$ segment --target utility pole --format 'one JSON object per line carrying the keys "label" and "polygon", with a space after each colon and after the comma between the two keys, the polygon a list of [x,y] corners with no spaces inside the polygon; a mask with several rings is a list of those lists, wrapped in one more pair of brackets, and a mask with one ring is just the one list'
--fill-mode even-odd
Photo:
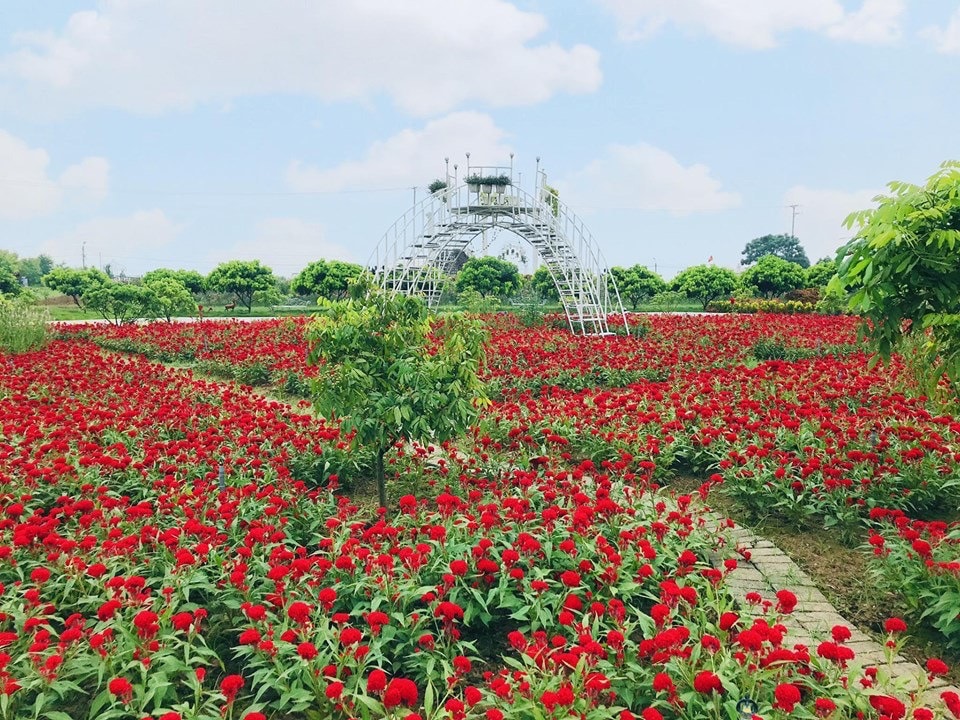
{"label": "utility pole", "polygon": [[82,265],[83,269],[86,269],[86,259],[85,246],[86,242],[84,240],[82,243]]}
{"label": "utility pole", "polygon": [[790,207],[792,211],[791,226],[791,237],[795,238],[795,224],[796,216],[799,214],[798,209],[801,206],[798,204],[792,204],[787,207]]}

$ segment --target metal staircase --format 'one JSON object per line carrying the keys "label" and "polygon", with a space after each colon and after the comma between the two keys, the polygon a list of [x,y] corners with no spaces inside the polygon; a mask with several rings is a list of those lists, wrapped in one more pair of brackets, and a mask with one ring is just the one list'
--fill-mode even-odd
{"label": "metal staircase", "polygon": [[[532,194],[512,183],[512,168],[490,167],[469,167],[467,180],[461,181],[447,173],[447,187],[432,194],[404,213],[385,234],[368,263],[380,286],[399,292],[422,295],[430,307],[437,307],[446,284],[455,273],[456,264],[478,236],[497,228],[509,230],[530,244],[552,276],[571,331],[586,335],[609,333],[607,318],[612,314],[621,314],[626,327],[626,317],[613,278],[609,276],[601,253],[583,222],[552,194],[538,163],[535,188]],[[511,177],[509,185],[482,185],[472,182],[475,177]]]}

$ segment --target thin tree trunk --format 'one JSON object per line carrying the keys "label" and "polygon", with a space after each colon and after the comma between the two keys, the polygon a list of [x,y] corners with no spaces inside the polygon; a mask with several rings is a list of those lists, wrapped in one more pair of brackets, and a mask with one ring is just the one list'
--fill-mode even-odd
{"label": "thin tree trunk", "polygon": [[377,450],[375,464],[375,472],[377,483],[380,507],[386,510],[387,506],[387,500],[385,484],[384,457],[386,452],[386,448],[381,448]]}

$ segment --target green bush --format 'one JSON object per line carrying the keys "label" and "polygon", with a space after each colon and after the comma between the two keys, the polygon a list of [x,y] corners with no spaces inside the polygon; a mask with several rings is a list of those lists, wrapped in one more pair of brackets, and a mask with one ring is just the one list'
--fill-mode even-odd
{"label": "green bush", "polygon": [[47,326],[49,315],[43,308],[20,301],[13,301],[0,298],[0,350],[13,354],[21,353],[39,349],[45,345],[49,338]]}

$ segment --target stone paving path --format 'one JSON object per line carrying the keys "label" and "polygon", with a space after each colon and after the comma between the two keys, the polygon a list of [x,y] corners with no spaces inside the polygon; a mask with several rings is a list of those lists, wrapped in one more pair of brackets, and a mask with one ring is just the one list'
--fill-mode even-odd
{"label": "stone paving path", "polygon": [[[927,684],[927,674],[924,668],[897,654],[888,666],[885,648],[843,618],[820,591],[812,579],[804,572],[782,551],[771,542],[757,536],[747,529],[736,526],[731,535],[738,549],[749,551],[749,560],[739,556],[739,567],[728,576],[727,585],[744,613],[762,614],[760,609],[746,601],[746,595],[751,592],[760,593],[766,600],[774,597],[776,592],[784,589],[792,591],[798,599],[796,609],[782,621],[788,629],[787,642],[791,645],[803,642],[814,653],[820,642],[831,639],[831,629],[836,625],[846,626],[851,632],[851,639],[844,644],[856,653],[854,664],[861,667],[874,665],[898,680],[908,692],[916,690],[921,682]],[[927,688],[922,697],[925,705],[940,706],[940,693],[948,690],[960,691],[937,677]]]}

